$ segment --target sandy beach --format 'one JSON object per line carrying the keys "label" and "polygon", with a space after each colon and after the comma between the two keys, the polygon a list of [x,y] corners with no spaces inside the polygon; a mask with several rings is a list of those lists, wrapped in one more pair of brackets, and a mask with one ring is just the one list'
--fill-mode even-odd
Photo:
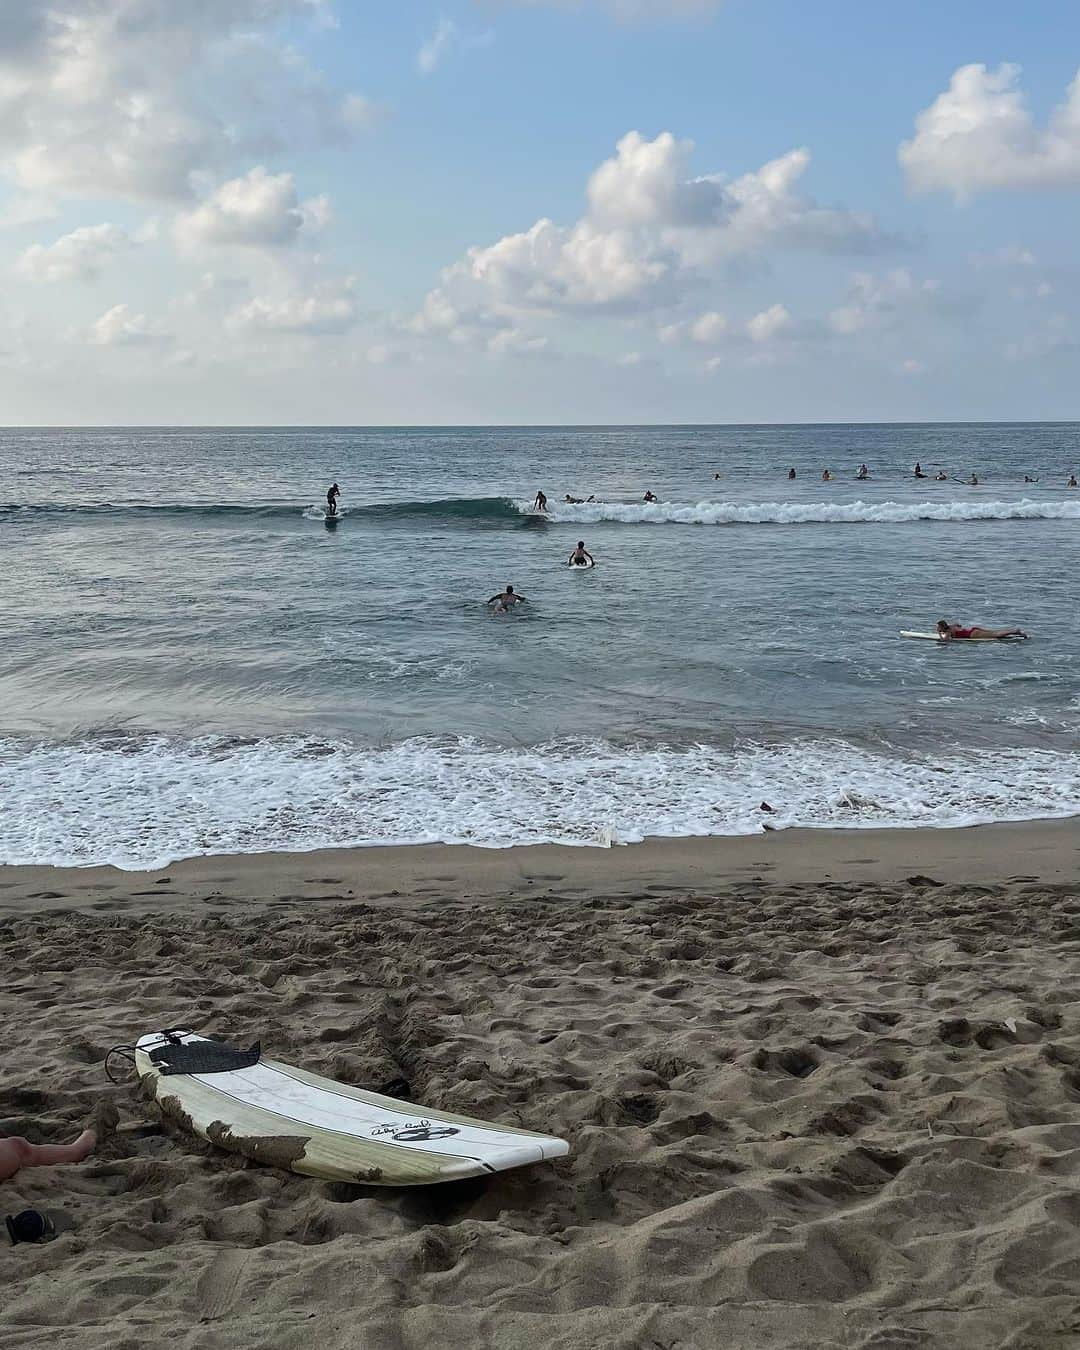
{"label": "sandy beach", "polygon": [[[40,1207],[58,1216],[54,1243],[0,1248],[4,1309],[0,1347],[331,1347],[666,1347],[831,1348],[1062,1347],[1080,1344],[1080,890],[1076,866],[1080,829],[1070,821],[952,831],[783,832],[750,839],[654,841],[629,849],[411,849],[194,859],[155,873],[8,868],[0,870],[5,1027],[0,1132],[59,1142],[93,1122],[104,1135],[95,1155],[79,1166],[28,1170],[0,1186],[0,1210]],[[111,1086],[101,1069],[106,1050],[150,1030],[181,1024],[243,1043],[260,1038],[266,1053],[357,1086],[394,1089],[423,1104],[561,1135],[572,1144],[568,1159],[475,1182],[405,1192],[319,1182],[243,1161],[164,1125],[132,1079]]]}

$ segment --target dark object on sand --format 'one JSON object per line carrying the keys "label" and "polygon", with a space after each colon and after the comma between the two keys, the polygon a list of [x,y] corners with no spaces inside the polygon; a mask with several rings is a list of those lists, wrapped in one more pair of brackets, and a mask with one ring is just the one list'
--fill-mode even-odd
{"label": "dark object on sand", "polygon": [[150,1061],[158,1066],[162,1075],[179,1074],[211,1074],[217,1072],[227,1072],[251,1067],[259,1062],[261,1055],[261,1043],[257,1041],[247,1051],[219,1042],[200,1040],[190,1044],[178,1041],[154,1049],[149,1052]]}
{"label": "dark object on sand", "polygon": [[35,1210],[29,1209],[12,1216],[5,1216],[5,1222],[12,1245],[23,1243],[42,1243],[50,1240],[56,1236],[54,1223],[47,1215]]}

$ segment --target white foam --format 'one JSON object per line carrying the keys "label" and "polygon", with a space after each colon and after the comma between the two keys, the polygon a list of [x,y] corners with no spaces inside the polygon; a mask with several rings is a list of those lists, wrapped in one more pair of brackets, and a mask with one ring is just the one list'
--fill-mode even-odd
{"label": "white foam", "polygon": [[575,505],[558,503],[548,507],[551,520],[585,525],[604,521],[628,524],[695,524],[699,525],[853,523],[904,523],[922,521],[955,522],[1006,520],[1080,520],[1080,501],[1053,502],[1022,499],[1018,501],[968,500],[941,502],[814,502],[810,503],[705,501],[694,503],[665,502],[653,504],[598,502]]}
{"label": "white foam", "polygon": [[298,738],[235,742],[212,738],[182,743],[155,736],[101,743],[26,746],[0,740],[0,862],[68,865],[111,864],[128,869],[148,869],[194,855],[432,842],[467,843],[489,847],[546,842],[593,846],[634,842],[648,836],[734,835],[760,832],[762,798],[777,808],[769,823],[781,827],[953,826],[1080,814],[1080,753],[1044,749],[977,751],[935,757],[889,755],[836,741],[810,740],[782,745],[745,744],[733,750],[707,746],[632,748],[596,741],[562,741],[527,749],[507,749],[454,738],[418,738],[377,750]]}

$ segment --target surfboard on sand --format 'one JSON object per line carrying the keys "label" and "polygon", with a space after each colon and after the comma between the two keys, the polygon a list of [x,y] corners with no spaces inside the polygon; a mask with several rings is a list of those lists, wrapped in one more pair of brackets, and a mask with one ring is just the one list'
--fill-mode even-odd
{"label": "surfboard on sand", "polygon": [[312,1177],[383,1186],[421,1185],[482,1176],[567,1155],[570,1146],[561,1139],[513,1127],[489,1123],[409,1103],[339,1083],[262,1056],[258,1044],[246,1052],[183,1030],[146,1034],[136,1043],[136,1065],[144,1089],[155,1098],[162,1114],[210,1142],[258,1161]]}
{"label": "surfboard on sand", "polygon": [[907,630],[900,630],[900,637],[911,639],[928,640],[942,643],[985,642],[1005,642],[1022,641],[1027,640],[1017,635],[999,638],[987,637],[957,638],[947,639],[943,638],[936,632],[927,632]]}

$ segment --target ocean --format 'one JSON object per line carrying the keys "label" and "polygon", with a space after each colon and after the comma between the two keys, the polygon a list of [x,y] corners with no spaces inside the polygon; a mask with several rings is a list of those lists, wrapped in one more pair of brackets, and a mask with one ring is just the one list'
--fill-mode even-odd
{"label": "ocean", "polygon": [[[944,826],[1080,814],[1080,648],[1072,590],[1080,563],[1080,493],[1064,484],[1080,466],[1080,424],[411,429],[325,428],[10,430],[0,433],[0,862],[153,866],[199,854],[413,843],[618,845],[647,837],[738,834],[774,827]],[[900,628],[929,629],[938,618],[1025,627],[1031,642],[942,646],[899,639]],[[483,602],[509,582],[529,600],[516,614],[492,616]],[[978,487],[912,477],[916,460],[930,473],[980,477]],[[336,479],[342,491],[339,523],[324,521],[325,490]],[[583,573],[564,565],[580,538],[598,562]],[[538,488],[550,500],[546,519],[530,510]]]}

